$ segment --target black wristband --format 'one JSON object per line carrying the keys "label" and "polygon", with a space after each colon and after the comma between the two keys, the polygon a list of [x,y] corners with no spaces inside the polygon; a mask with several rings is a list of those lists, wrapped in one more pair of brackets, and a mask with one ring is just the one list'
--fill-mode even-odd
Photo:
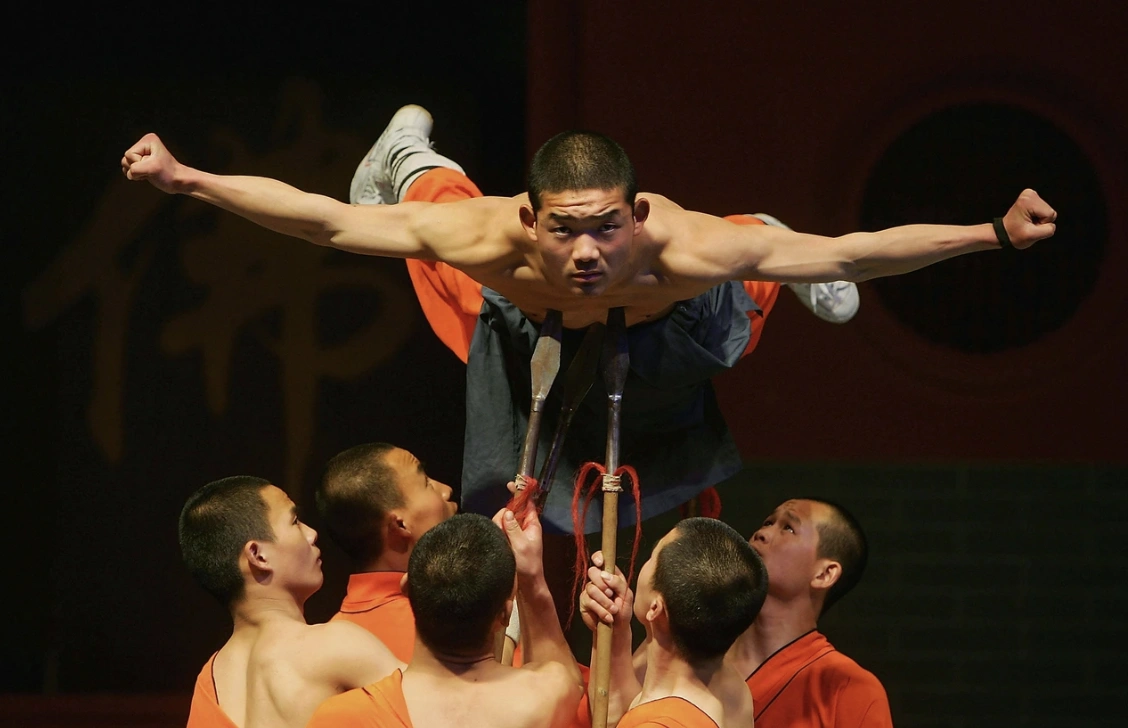
{"label": "black wristband", "polygon": [[999,246],[1004,249],[1013,248],[1011,241],[1007,232],[1002,218],[996,217],[993,221],[993,226]]}

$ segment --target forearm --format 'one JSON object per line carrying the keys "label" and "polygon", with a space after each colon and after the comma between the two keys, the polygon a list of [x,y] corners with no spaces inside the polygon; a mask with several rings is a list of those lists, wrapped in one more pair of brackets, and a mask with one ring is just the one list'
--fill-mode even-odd
{"label": "forearm", "polygon": [[337,226],[331,222],[344,204],[326,196],[307,193],[277,180],[261,177],[234,175],[217,175],[185,167],[177,174],[176,191],[238,215],[267,229],[321,245],[331,245],[331,236]]}
{"label": "forearm", "polygon": [[558,662],[566,667],[577,685],[583,685],[583,679],[560,625],[552,596],[542,575],[538,578],[518,577],[518,607],[520,611],[520,620],[523,663],[551,661]]}
{"label": "forearm", "polygon": [[846,277],[836,279],[858,281],[908,272],[963,254],[1000,248],[991,223],[967,226],[947,225],[907,225],[872,233],[854,233],[835,239],[835,244],[844,250],[843,258],[849,262],[844,271]]}

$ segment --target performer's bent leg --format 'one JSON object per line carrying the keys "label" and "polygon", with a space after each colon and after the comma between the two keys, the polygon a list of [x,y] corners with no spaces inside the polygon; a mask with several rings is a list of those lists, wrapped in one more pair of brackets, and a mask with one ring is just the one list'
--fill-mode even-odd
{"label": "performer's bent leg", "polygon": [[[753,351],[759,342],[765,320],[776,302],[780,288],[780,283],[760,281],[743,281],[743,286],[748,294],[761,310],[757,313],[750,312],[751,331],[748,343],[742,356],[746,356]],[[765,225],[766,223],[758,218],[750,215],[728,215],[724,219],[736,224],[745,225]]]}
{"label": "performer's bent leg", "polygon": [[[424,314],[438,338],[465,363],[467,359],[471,340],[482,303],[481,285],[462,272],[444,263],[408,259],[406,263],[412,283]],[[412,182],[403,197],[403,201],[449,202],[483,196],[475,184],[461,172],[451,169],[440,167],[429,170]]]}
{"label": "performer's bent leg", "polygon": [[[433,121],[429,113],[420,106],[409,105],[400,108],[358,166],[350,185],[350,201],[354,204],[393,204],[404,201],[450,202],[481,196],[481,192],[465,175],[457,163],[434,151],[429,139]],[[407,260],[408,271],[425,316],[438,337],[465,363],[474,326],[482,304],[481,285],[446,264]]]}

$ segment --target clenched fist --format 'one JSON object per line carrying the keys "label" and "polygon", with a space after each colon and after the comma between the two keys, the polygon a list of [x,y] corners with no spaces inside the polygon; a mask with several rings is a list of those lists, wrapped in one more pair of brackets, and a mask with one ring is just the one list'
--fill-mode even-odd
{"label": "clenched fist", "polygon": [[1017,249],[1024,249],[1043,239],[1051,237],[1056,231],[1056,211],[1051,207],[1032,189],[1026,189],[1020,195],[1002,220],[1013,247]]}
{"label": "clenched fist", "polygon": [[146,180],[161,191],[172,194],[177,192],[177,173],[181,167],[180,163],[172,156],[156,134],[148,133],[126,151],[121,161],[122,171],[129,180]]}

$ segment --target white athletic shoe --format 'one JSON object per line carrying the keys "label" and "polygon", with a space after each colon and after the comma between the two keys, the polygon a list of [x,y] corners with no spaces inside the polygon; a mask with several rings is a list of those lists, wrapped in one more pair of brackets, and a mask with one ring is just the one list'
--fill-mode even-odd
{"label": "white athletic shoe", "polygon": [[[804,283],[792,283],[786,284],[806,307],[819,318],[832,323],[845,323],[852,319],[860,307],[860,298],[856,284],[845,281],[833,281],[835,282],[808,284]],[[766,224],[791,230],[791,228],[772,215],[764,213],[755,213],[751,215],[762,220]]]}
{"label": "white athletic shoe", "polygon": [[[395,204],[406,187],[403,183],[409,175],[397,174],[404,166],[404,162],[417,152],[431,152],[430,134],[433,124],[432,115],[424,108],[417,105],[405,105],[396,112],[385,129],[358,166],[350,184],[350,202],[354,204]],[[421,171],[412,164],[406,171]]]}

